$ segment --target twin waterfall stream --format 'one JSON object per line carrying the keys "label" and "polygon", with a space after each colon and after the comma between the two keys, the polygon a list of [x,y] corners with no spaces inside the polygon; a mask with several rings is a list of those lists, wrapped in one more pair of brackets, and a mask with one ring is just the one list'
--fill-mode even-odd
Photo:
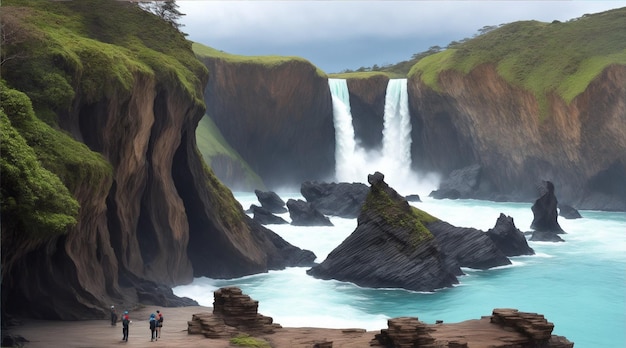
{"label": "twin waterfall stream", "polygon": [[[336,163],[335,178],[337,182],[367,182],[367,175],[378,171],[384,174],[387,183],[398,191],[402,189],[413,190],[418,183],[416,174],[411,172],[411,127],[408,103],[407,79],[390,79],[386,91],[382,144],[379,149],[368,151],[360,146],[359,140],[355,135],[352,119],[347,82],[345,79],[329,79],[329,85],[332,97],[336,144],[335,157]],[[404,195],[412,192],[403,192]]]}

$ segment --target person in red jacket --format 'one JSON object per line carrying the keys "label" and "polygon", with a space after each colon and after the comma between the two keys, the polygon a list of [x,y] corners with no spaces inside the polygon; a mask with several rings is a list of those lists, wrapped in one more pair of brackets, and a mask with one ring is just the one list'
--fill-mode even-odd
{"label": "person in red jacket", "polygon": [[128,311],[124,311],[124,313],[122,317],[122,327],[123,336],[122,340],[124,341],[128,341],[129,328],[129,324],[131,323]]}
{"label": "person in red jacket", "polygon": [[163,314],[159,311],[161,310],[157,310],[156,313],[157,313],[156,317],[157,321],[157,330],[158,338],[161,338],[161,330],[163,323]]}

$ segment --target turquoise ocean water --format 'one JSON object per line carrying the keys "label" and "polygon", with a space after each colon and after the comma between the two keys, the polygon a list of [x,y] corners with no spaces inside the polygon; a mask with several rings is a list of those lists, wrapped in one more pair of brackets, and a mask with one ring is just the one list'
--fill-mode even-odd
{"label": "turquoise ocean water", "polygon": [[[225,280],[198,278],[191,284],[174,288],[176,295],[193,298],[202,305],[213,306],[213,290],[225,286],[238,286],[246,294],[259,301],[259,312],[270,317],[283,326],[300,327],[364,328],[370,330],[379,330],[387,327],[387,319],[402,316],[412,316],[430,324],[438,320],[457,322],[489,315],[494,308],[516,308],[521,311],[541,313],[555,325],[554,334],[565,336],[575,343],[576,348],[626,348],[626,213],[580,211],[583,219],[569,220],[559,218],[559,223],[568,234],[562,235],[565,243],[528,242],[537,255],[511,258],[513,265],[484,271],[465,269],[458,286],[429,293],[421,293],[397,289],[375,289],[361,288],[350,283],[319,280],[305,274],[307,268],[292,268],[234,279]],[[500,213],[513,217],[516,225],[521,231],[528,231],[533,218],[530,203],[501,203],[473,200],[436,200],[422,197],[423,202],[411,204],[456,226],[477,228],[485,231],[493,227]],[[335,227],[299,227],[288,225],[270,225],[266,226],[294,245],[315,252],[319,263],[356,228],[356,219],[330,218]],[[235,193],[245,210],[252,204],[259,204],[254,193]],[[289,198],[303,198],[298,194],[278,193],[285,201]],[[289,222],[289,213],[280,215]]]}

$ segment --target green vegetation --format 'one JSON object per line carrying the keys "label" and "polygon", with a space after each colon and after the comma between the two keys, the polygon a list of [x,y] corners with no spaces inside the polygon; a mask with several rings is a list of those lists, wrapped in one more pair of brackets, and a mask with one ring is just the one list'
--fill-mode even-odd
{"label": "green vegetation", "polygon": [[269,348],[272,346],[269,343],[263,340],[252,337],[246,334],[240,334],[235,337],[230,339],[230,343],[237,346],[246,347]]}
{"label": "green vegetation", "polygon": [[534,21],[526,21],[511,23],[489,31],[470,40],[454,45],[454,49],[449,49],[422,59],[414,65],[408,76],[419,75],[428,86],[439,91],[437,76],[442,70],[455,70],[466,74],[479,65],[484,64],[494,64],[499,74],[510,83],[532,92],[540,103],[544,115],[547,109],[547,94],[556,93],[568,103],[585,90],[591,81],[595,78],[608,66],[612,64],[626,65],[626,8],[586,16],[564,23],[559,22],[545,23]]}
{"label": "green vegetation", "polygon": [[245,186],[252,188],[264,189],[265,187],[261,178],[251,169],[247,163],[226,141],[217,127],[208,115],[204,115],[200,121],[196,130],[197,145],[206,163],[212,163],[212,158],[220,155],[231,158],[233,162],[239,163],[246,172],[246,181]]}
{"label": "green vegetation", "polygon": [[[0,202],[2,215],[3,231],[20,231],[20,238],[31,240],[40,240],[46,237],[66,233],[68,227],[75,225],[79,207],[77,202],[58,176],[46,169],[42,162],[50,164],[51,152],[72,141],[67,137],[57,136],[56,132],[35,117],[30,101],[26,95],[18,91],[9,89],[2,84],[0,95],[2,102],[0,113],[1,120],[0,167],[2,174],[2,185],[0,189]],[[8,236],[3,232],[3,244]],[[38,157],[37,152],[42,153],[44,158]],[[53,147],[45,152],[47,146]]]}
{"label": "green vegetation", "polygon": [[367,210],[372,210],[383,218],[386,223],[392,226],[411,229],[411,243],[413,247],[420,245],[422,241],[433,239],[432,233],[423,225],[432,222],[440,220],[423,211],[411,206],[406,210],[405,202],[401,201],[395,200],[386,192],[381,188],[376,186],[372,186],[362,209]]}
{"label": "green vegetation", "polygon": [[404,78],[407,76],[400,74],[391,72],[379,71],[365,71],[363,72],[348,72],[332,74],[327,75],[329,78],[348,79],[365,79],[380,75],[389,77],[389,79]]}
{"label": "green vegetation", "polygon": [[3,18],[20,17],[21,21],[9,21],[21,34],[21,39],[6,45],[7,54],[25,53],[25,59],[8,61],[2,65],[2,75],[8,82],[10,86],[26,93],[32,101],[37,115],[53,125],[56,113],[67,112],[75,97],[75,91],[80,91],[81,101],[87,104],[110,98],[127,96],[136,80],[141,75],[151,77],[183,87],[184,91],[199,105],[204,105],[201,92],[208,72],[191,51],[191,45],[178,30],[154,15],[143,11],[136,4],[116,1],[89,0],[65,2],[53,2],[45,0],[8,0],[3,3]]}
{"label": "green vegetation", "polygon": [[216,58],[225,60],[232,64],[252,64],[264,66],[270,68],[279,66],[294,61],[303,62],[309,64],[316,69],[317,76],[326,77],[326,73],[312,64],[307,60],[303,58],[294,56],[246,56],[230,54],[198,43],[192,43],[193,50],[197,57],[201,60],[204,58]]}
{"label": "green vegetation", "polygon": [[[58,128],[59,117],[76,117],[76,106],[92,106],[125,101],[136,86],[151,80],[162,86],[178,86],[198,107],[204,107],[202,91],[209,72],[191,51],[191,45],[176,28],[154,15],[141,10],[136,4],[128,2],[91,0],[56,2],[45,0],[7,0],[2,3],[3,34],[13,34],[2,38],[2,110],[2,205],[3,239],[12,235],[34,240],[66,232],[67,228],[75,224],[79,209],[78,203],[71,193],[80,191],[85,195],[107,188],[112,179],[112,168],[104,158]],[[80,119],[89,117],[88,113],[80,113]]]}

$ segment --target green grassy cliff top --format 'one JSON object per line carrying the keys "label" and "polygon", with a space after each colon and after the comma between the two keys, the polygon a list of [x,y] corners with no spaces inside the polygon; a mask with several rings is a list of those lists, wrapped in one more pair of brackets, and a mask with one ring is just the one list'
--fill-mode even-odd
{"label": "green grassy cliff top", "polygon": [[584,91],[592,80],[596,77],[608,66],[614,64],[626,65],[626,8],[623,8],[586,16],[563,23],[558,21],[547,23],[532,21],[522,21],[505,25],[453,47],[420,60],[411,69],[409,76],[418,75],[430,87],[439,90],[437,75],[444,70],[454,70],[465,73],[482,64],[494,64],[501,76],[514,85],[519,86],[532,92],[541,100],[550,92],[555,92],[568,102]]}

